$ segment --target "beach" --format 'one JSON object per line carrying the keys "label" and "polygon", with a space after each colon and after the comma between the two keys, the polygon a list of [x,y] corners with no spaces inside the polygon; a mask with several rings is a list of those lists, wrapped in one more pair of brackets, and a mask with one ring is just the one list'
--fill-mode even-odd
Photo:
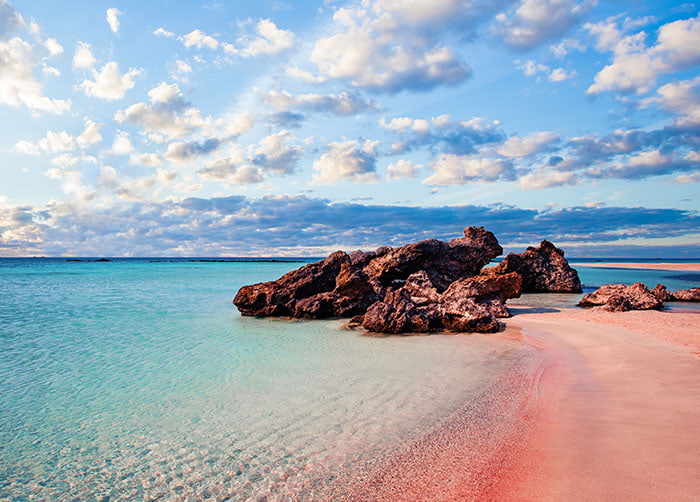
{"label": "beach", "polygon": [[[576,308],[552,309],[512,307],[513,318],[506,320],[506,333],[514,331],[552,355],[551,364],[533,390],[539,402],[539,412],[520,462],[524,467],[506,483],[501,484],[500,498],[507,500],[696,500],[700,490],[700,434],[696,431],[700,418],[700,314],[696,312],[635,311],[618,313]],[[633,264],[637,268],[687,270],[700,270],[698,263],[675,264]],[[597,266],[633,265],[609,263]]]}

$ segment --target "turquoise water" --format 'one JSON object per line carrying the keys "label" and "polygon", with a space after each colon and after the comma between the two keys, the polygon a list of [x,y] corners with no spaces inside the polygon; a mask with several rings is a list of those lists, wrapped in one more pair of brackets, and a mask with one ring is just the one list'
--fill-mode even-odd
{"label": "turquoise water", "polygon": [[[517,342],[494,335],[371,338],[341,329],[342,321],[299,322],[242,318],[230,302],[240,285],[276,278],[300,263],[226,263],[178,261],[120,260],[105,263],[69,262],[59,259],[1,259],[0,270],[0,500],[201,500],[284,500],[322,497],[338,478],[351,475],[356,466],[381,462],[401,445],[414,441],[433,426],[485,392],[505,369],[524,364],[532,355]],[[680,273],[615,271],[581,268],[581,275],[586,286],[617,276],[680,288],[698,285],[696,278],[679,278]]]}

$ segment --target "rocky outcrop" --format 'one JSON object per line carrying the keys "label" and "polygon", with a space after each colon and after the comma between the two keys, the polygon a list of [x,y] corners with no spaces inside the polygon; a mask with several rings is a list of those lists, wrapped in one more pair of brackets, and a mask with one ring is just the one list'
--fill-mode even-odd
{"label": "rocky outcrop", "polygon": [[692,288],[675,292],[667,292],[666,297],[666,301],[677,302],[700,302],[700,288]]}
{"label": "rocky outcrop", "polygon": [[570,271],[562,252],[546,241],[536,250],[532,248],[508,262],[521,261],[520,271],[511,271],[504,267],[487,274],[481,273],[483,267],[503,251],[495,236],[481,227],[469,227],[464,230],[464,236],[447,242],[430,239],[394,248],[386,246],[373,251],[355,251],[349,254],[339,251],[318,262],[306,265],[276,280],[242,287],[232,301],[245,316],[282,316],[302,318],[352,317],[353,325],[361,325],[368,331],[391,333],[429,332],[439,330],[491,332],[499,329],[498,318],[510,316],[505,301],[520,295],[526,282],[524,272],[532,283],[532,276],[543,270],[548,276],[545,282],[554,289],[559,278],[567,278],[566,271]]}
{"label": "rocky outcrop", "polygon": [[521,275],[523,279],[523,292],[532,292],[581,293],[582,289],[577,271],[569,266],[563,251],[547,240],[543,240],[538,248],[528,247],[525,252],[518,254],[510,253],[500,264],[489,270],[489,273],[502,274],[515,272]]}
{"label": "rocky outcrop", "polygon": [[629,286],[622,284],[617,284],[605,285],[593,292],[586,294],[577,305],[581,307],[600,307],[604,310],[615,312],[634,310],[649,310],[654,309],[658,310],[663,308],[663,300],[658,297],[662,292],[658,285],[656,289],[650,290],[642,283],[636,283]]}

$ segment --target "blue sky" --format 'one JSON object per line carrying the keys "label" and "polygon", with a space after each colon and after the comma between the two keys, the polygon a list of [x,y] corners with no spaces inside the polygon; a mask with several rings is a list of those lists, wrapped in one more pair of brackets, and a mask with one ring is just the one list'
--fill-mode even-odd
{"label": "blue sky", "polygon": [[119,256],[322,255],[333,250],[395,245],[427,237],[452,238],[468,225],[482,225],[494,232],[507,250],[516,250],[548,237],[573,256],[700,257],[700,134],[700,7],[698,3],[576,0],[407,0],[226,2],[222,1],[0,1],[0,256],[43,255]]}

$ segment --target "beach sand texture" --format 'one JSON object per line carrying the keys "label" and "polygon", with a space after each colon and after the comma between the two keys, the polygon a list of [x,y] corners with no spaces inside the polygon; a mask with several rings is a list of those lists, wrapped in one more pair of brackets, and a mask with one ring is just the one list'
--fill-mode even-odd
{"label": "beach sand texture", "polygon": [[[353,493],[353,500],[411,500],[576,501],[580,500],[651,501],[695,501],[700,499],[700,312],[638,311],[615,313],[594,309],[567,308],[561,309],[521,306],[511,306],[512,318],[505,320],[506,330],[496,335],[519,339],[543,355],[530,365],[503,376],[502,385],[484,398],[482,409],[468,409],[392,459],[384,467],[361,480],[364,489]],[[699,264],[680,264],[676,270],[697,270]],[[636,264],[636,268],[663,266],[667,264]]]}

